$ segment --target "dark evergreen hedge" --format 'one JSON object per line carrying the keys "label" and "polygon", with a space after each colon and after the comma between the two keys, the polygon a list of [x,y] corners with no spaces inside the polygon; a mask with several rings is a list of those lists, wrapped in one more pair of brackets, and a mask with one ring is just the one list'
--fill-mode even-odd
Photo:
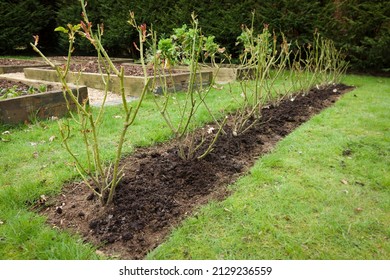
{"label": "dark evergreen hedge", "polygon": [[33,40],[32,35],[39,33],[50,23],[50,20],[54,18],[51,5],[44,5],[44,1],[36,0],[22,0],[16,1],[0,0],[0,54],[12,53],[19,49],[20,50],[27,48],[28,44]]}
{"label": "dark evergreen hedge", "polygon": [[[326,37],[333,39],[338,47],[343,48],[356,69],[390,69],[390,57],[387,52],[390,45],[390,0],[382,1],[352,0],[250,0],[241,1],[231,0],[212,1],[200,0],[169,0],[165,1],[145,0],[89,0],[87,9],[91,20],[94,24],[104,23],[105,29],[103,41],[110,54],[114,56],[137,56],[132,43],[136,38],[136,34],[127,22],[130,10],[134,11],[139,23],[151,24],[161,37],[170,35],[173,29],[185,23],[189,24],[192,11],[198,15],[200,25],[205,35],[214,35],[217,42],[226,47],[233,56],[237,56],[238,50],[235,44],[236,38],[241,32],[241,24],[251,25],[251,11],[256,10],[254,24],[256,29],[261,30],[264,24],[269,24],[269,28],[278,32],[283,32],[289,40],[298,40],[301,44],[311,41],[313,32],[317,29]],[[78,0],[59,0],[53,1],[43,0],[9,1],[0,0],[0,52],[11,52],[17,47],[26,46],[31,39],[32,34],[40,33],[42,38],[41,45],[50,51],[64,52],[67,48],[67,38],[62,34],[56,34],[52,31],[56,25],[74,24],[79,22],[81,11]],[[90,54],[94,51],[87,42],[78,39],[76,50],[78,54]]]}
{"label": "dark evergreen hedge", "polygon": [[368,68],[373,69],[386,69],[390,72],[390,57],[389,53],[390,43],[390,1],[348,0],[350,1],[341,1],[339,8],[338,15],[336,12],[336,17],[327,24],[324,32],[328,37],[332,38],[337,42],[338,46],[345,48],[348,54],[348,58],[354,67],[360,69]]}

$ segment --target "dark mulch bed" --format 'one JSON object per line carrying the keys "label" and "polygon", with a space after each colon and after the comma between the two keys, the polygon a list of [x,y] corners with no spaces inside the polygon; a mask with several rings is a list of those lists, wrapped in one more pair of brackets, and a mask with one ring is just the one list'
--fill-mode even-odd
{"label": "dark mulch bed", "polygon": [[[75,56],[71,58],[70,66],[70,70],[76,72],[80,72],[78,71],[89,73],[100,73],[101,70],[104,75],[106,73],[104,69],[105,69],[103,64],[99,65],[97,57],[83,56]],[[136,64],[128,62],[116,62],[117,59],[113,58],[113,63],[117,70],[120,70],[121,65],[124,69],[124,76],[144,76],[144,73],[141,64]],[[65,65],[67,58],[58,56],[56,57],[49,57],[49,59],[55,63],[59,64],[63,64]],[[154,76],[154,72],[153,67],[147,65],[147,76]],[[185,71],[174,70],[170,70],[169,74],[180,73]],[[111,74],[114,74],[114,71],[110,71]]]}
{"label": "dark mulch bed", "polygon": [[[99,65],[96,61],[91,61],[87,62],[75,62],[70,65],[70,70],[76,72],[80,71],[82,72],[95,73],[99,73],[100,70]],[[123,66],[124,68],[124,75],[127,76],[142,76],[144,75],[142,67],[140,65],[121,65],[123,64],[121,63],[114,63],[114,65],[119,71],[121,66]],[[149,68],[147,70],[147,74],[150,76],[154,75],[153,69]],[[101,71],[105,74],[104,70]],[[113,71],[111,71],[111,74],[113,74]]]}
{"label": "dark mulch bed", "polygon": [[4,79],[0,79],[0,89],[7,89],[15,87],[16,90],[20,91],[24,91],[28,90],[30,86],[27,85],[21,82],[17,82],[9,80]]}
{"label": "dark mulch bed", "polygon": [[48,217],[48,223],[56,227],[73,231],[82,234],[86,240],[99,246],[99,250],[108,256],[124,259],[141,259],[151,250],[162,243],[171,230],[198,207],[211,199],[220,200],[230,194],[226,186],[246,172],[261,155],[270,151],[278,141],[312,116],[335,102],[342,94],[352,88],[344,85],[334,85],[322,90],[314,89],[306,96],[298,95],[293,102],[287,98],[276,107],[264,108],[262,112],[264,123],[259,123],[243,135],[234,137],[230,125],[224,127],[227,134],[220,137],[212,153],[202,160],[182,161],[177,154],[177,146],[174,141],[155,147],[139,149],[132,155],[123,159],[126,175],[118,188],[113,205],[106,208],[100,207],[96,199],[82,183],[73,183],[64,187],[62,194],[46,203],[46,208],[40,212]]}

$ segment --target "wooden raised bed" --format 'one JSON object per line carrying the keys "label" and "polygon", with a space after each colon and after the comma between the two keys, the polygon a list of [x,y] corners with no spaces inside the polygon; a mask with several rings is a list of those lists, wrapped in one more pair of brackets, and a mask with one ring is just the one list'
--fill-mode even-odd
{"label": "wooden raised bed", "polygon": [[47,64],[43,62],[32,60],[33,61],[25,60],[27,61],[15,59],[0,59],[0,74],[6,74],[10,73],[23,72],[24,68],[34,68],[47,67]]}
{"label": "wooden raised bed", "polygon": [[[22,96],[4,100],[0,100],[0,122],[8,124],[17,124],[23,122],[27,122],[34,118],[44,119],[52,117],[61,117],[68,114],[68,110],[65,99],[61,90],[56,90],[43,93]],[[72,88],[73,93],[78,96],[78,100],[81,102],[88,98],[88,91],[86,87]],[[74,103],[70,103],[70,110],[75,110],[76,108]]]}
{"label": "wooden raised bed", "polygon": [[[105,86],[102,80],[101,74],[82,72],[78,73],[70,71],[67,77],[67,82],[79,85],[83,85],[92,88],[104,90]],[[26,68],[24,70],[25,77],[29,79],[41,80],[55,82],[59,81],[55,70],[43,68],[38,69]],[[124,82],[125,94],[136,97],[141,95],[144,84],[144,78],[140,76],[124,76]],[[168,88],[176,90],[187,89],[190,75],[187,71],[182,73],[174,73],[167,78]],[[209,85],[212,80],[212,71],[205,70],[200,72],[197,77],[197,85]],[[119,84],[119,79],[116,75],[111,75],[108,90],[116,93],[120,92]],[[161,92],[161,79],[157,78],[154,87],[150,90],[157,93]]]}
{"label": "wooden raised bed", "polygon": [[0,74],[14,73],[19,72],[23,72],[24,68],[36,68],[47,67],[46,63],[41,65],[18,65],[14,66],[10,65],[1,65],[0,68]]}
{"label": "wooden raised bed", "polygon": [[[203,71],[212,71],[214,82],[218,84],[226,84],[234,81],[241,80],[249,79],[249,80],[254,78],[255,70],[254,68],[248,68],[244,69],[238,65],[232,64],[223,64],[215,66],[208,63],[204,64],[200,64],[200,69]],[[175,66],[174,69],[183,70],[188,70],[188,66]]]}

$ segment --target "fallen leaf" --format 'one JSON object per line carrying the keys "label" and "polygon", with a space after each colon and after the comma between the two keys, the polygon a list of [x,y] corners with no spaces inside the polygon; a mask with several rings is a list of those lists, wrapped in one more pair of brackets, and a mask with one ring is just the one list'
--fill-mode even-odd
{"label": "fallen leaf", "polygon": [[343,184],[348,185],[348,181],[344,179],[342,179],[341,182]]}
{"label": "fallen leaf", "polygon": [[53,142],[56,137],[56,135],[55,137],[54,135],[50,137],[49,140],[51,142]]}
{"label": "fallen leaf", "polygon": [[223,88],[223,86],[219,87],[216,85],[211,86],[215,89],[220,90],[224,89]]}
{"label": "fallen leaf", "polygon": [[103,257],[105,257],[105,254],[101,251],[100,250],[96,250],[95,253],[100,256]]}
{"label": "fallen leaf", "polygon": [[309,247],[306,245],[302,244],[301,247],[306,250],[309,250]]}
{"label": "fallen leaf", "polygon": [[353,210],[357,213],[359,213],[363,211],[363,208],[359,207],[357,208],[356,208]]}
{"label": "fallen leaf", "polygon": [[207,131],[208,134],[210,134],[216,129],[213,127],[209,127]]}
{"label": "fallen leaf", "polygon": [[30,145],[33,146],[37,146],[39,144],[36,142],[30,142]]}
{"label": "fallen leaf", "polygon": [[0,225],[3,225],[4,223],[1,219],[0,221]]}

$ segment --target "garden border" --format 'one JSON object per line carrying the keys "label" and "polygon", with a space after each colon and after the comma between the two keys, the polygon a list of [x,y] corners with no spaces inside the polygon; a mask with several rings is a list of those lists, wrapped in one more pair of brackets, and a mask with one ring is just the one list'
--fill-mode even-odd
{"label": "garden border", "polygon": [[[64,97],[62,90],[55,90],[46,92],[22,96],[4,100],[0,100],[0,122],[8,124],[17,124],[23,122],[28,122],[36,118],[45,119],[43,118],[57,117],[61,117],[69,114],[67,103]],[[79,101],[88,100],[88,91],[87,87],[75,87],[70,90],[77,96]],[[69,97],[69,109],[73,111],[77,108],[73,101]]]}

